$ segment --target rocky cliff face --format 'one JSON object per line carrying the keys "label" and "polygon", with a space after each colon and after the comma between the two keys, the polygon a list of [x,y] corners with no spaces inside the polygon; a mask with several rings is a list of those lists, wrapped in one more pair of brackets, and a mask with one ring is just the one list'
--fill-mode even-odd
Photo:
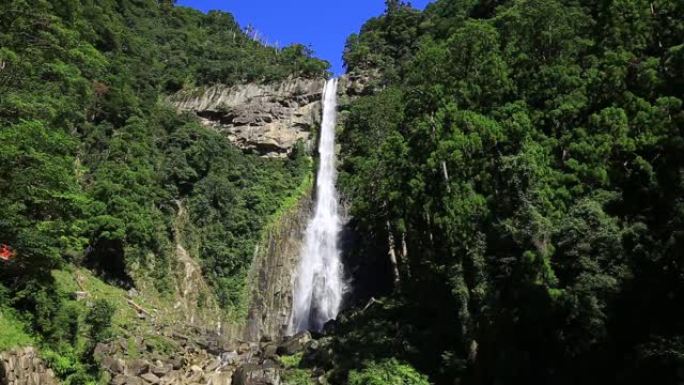
{"label": "rocky cliff face", "polygon": [[290,153],[298,141],[309,143],[314,129],[319,125],[321,114],[321,95],[326,79],[304,79],[296,78],[273,84],[248,84],[229,87],[217,85],[208,88],[184,90],[170,97],[170,102],[179,110],[192,112],[198,115],[203,123],[225,134],[230,141],[240,148],[271,157],[282,157]]}
{"label": "rocky cliff face", "polygon": [[[263,241],[255,252],[248,280],[250,289],[250,303],[246,324],[242,335],[247,341],[276,340],[287,335],[292,308],[294,275],[301,251],[304,234],[310,217],[313,204],[312,190],[310,187],[294,206],[285,211],[266,231]],[[355,97],[373,91],[373,75],[347,75],[341,78],[338,85],[338,93],[341,100],[340,105],[342,109]],[[323,90],[323,81],[304,81],[310,93],[315,95],[316,119],[310,122],[317,128],[320,123],[321,94]],[[338,121],[344,119],[344,114],[340,114]],[[281,87],[289,90],[291,86]]]}
{"label": "rocky cliff face", "polygon": [[47,369],[43,361],[37,355],[36,351],[30,347],[17,349],[12,351],[0,353],[0,384],[5,385],[57,385],[57,382],[51,369]]}
{"label": "rocky cliff face", "polygon": [[[267,157],[283,157],[288,155],[298,141],[303,141],[310,149],[312,145],[313,132],[319,127],[321,119],[321,100],[325,79],[314,79],[292,78],[281,82],[269,84],[248,84],[232,86],[217,85],[206,88],[185,89],[170,97],[169,101],[180,111],[192,112],[198,116],[203,124],[211,127],[224,134],[235,145],[247,151],[251,151]],[[343,100],[374,91],[373,79],[378,78],[376,73],[345,75],[339,79],[338,92]]]}
{"label": "rocky cliff face", "polygon": [[251,295],[249,311],[244,336],[248,341],[258,341],[264,338],[271,340],[278,339],[286,334],[292,307],[293,277],[297,264],[302,245],[303,235],[312,209],[312,199],[310,189],[293,207],[284,212],[281,216],[266,232],[263,242],[256,251],[249,278]]}
{"label": "rocky cliff face", "polygon": [[177,211],[174,226],[174,238],[176,245],[175,255],[176,259],[176,291],[174,309],[179,316],[178,319],[182,319],[190,325],[201,324],[204,328],[222,330],[222,314],[212,290],[205,279],[199,261],[195,257],[199,252],[194,249],[192,253],[187,249],[189,242],[185,239],[190,231],[190,220],[183,201],[177,201]]}

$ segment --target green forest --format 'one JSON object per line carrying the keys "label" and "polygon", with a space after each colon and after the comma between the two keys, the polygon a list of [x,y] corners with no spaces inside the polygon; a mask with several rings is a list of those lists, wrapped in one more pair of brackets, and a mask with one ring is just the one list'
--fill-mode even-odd
{"label": "green forest", "polygon": [[[308,175],[310,164],[302,151],[288,159],[266,159],[240,152],[217,133],[200,125],[194,117],[177,114],[165,101],[166,95],[183,88],[222,83],[268,82],[292,76],[319,77],[327,75],[328,63],[312,58],[310,50],[300,44],[276,50],[251,39],[228,13],[212,12],[208,14],[157,0],[9,0],[0,2],[0,243],[10,245],[17,257],[9,263],[0,263],[0,322],[11,331],[0,342],[0,351],[33,337],[53,355],[53,366],[67,384],[88,384],[98,375],[90,354],[95,343],[108,337],[113,305],[103,302],[88,310],[74,305],[64,293],[56,295],[52,270],[84,265],[112,284],[127,289],[141,282],[151,282],[161,295],[171,295],[173,256],[173,223],[180,201],[186,206],[193,221],[192,245],[200,249],[202,267],[225,311],[241,307],[244,279],[262,228],[281,203]],[[28,330],[12,332],[13,320],[21,320]]]}
{"label": "green forest", "polygon": [[[347,75],[371,79],[368,88],[340,104],[338,186],[355,242],[344,251],[346,258],[370,269],[361,275],[376,285],[355,299],[303,352],[278,358],[285,370],[282,385],[511,385],[515,384],[596,385],[684,384],[684,1],[674,0],[434,0],[421,12],[402,0],[386,0],[386,10],[348,38],[343,54]],[[117,304],[101,299],[84,306],[63,289],[65,277],[86,269],[108,290],[128,291],[143,286],[173,303],[177,218],[186,208],[189,220],[182,232],[186,246],[196,252],[203,273],[222,311],[243,318],[249,267],[270,220],[310,181],[314,161],[302,142],[286,158],[266,158],[239,149],[192,114],[176,112],[167,99],[176,92],[215,85],[266,84],[290,78],[320,79],[330,77],[328,62],[315,58],[311,49],[299,43],[280,49],[256,41],[228,12],[203,12],[175,5],[174,0],[4,0],[0,2],[0,245],[11,245],[12,259],[0,261],[0,352],[20,346],[34,345],[64,385],[105,385],[109,381],[93,354],[98,343],[116,338]]]}
{"label": "green forest", "polygon": [[[429,376],[432,382],[447,384],[671,384],[684,382],[684,210],[684,113],[681,106],[684,87],[684,3],[679,1],[613,0],[492,0],[434,1],[423,13],[398,0],[388,0],[385,15],[370,20],[348,40],[344,56],[349,73],[375,73],[378,93],[362,97],[350,104],[340,140],[342,144],[340,187],[351,204],[352,224],[363,240],[352,252],[385,260],[390,251],[398,257],[394,291],[378,306],[341,318],[333,361],[340,377],[368,361],[404,360]],[[419,384],[420,380],[382,382],[382,374],[363,384]]]}

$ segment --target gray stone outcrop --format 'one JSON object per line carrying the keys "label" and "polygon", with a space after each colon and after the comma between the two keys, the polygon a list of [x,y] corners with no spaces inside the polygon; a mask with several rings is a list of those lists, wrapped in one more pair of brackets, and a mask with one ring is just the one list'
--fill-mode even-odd
{"label": "gray stone outcrop", "polygon": [[58,383],[55,378],[53,371],[47,368],[43,361],[37,354],[34,348],[30,347],[16,349],[11,351],[0,353],[0,384],[7,385],[57,385]]}
{"label": "gray stone outcrop", "polygon": [[170,101],[178,110],[193,112],[198,116],[203,124],[214,128],[223,134],[238,147],[269,157],[282,157],[290,153],[298,141],[309,143],[312,137],[312,133],[320,123],[321,115],[321,95],[326,79],[311,79],[293,78],[281,82],[269,84],[257,84],[253,83],[228,87],[223,85],[216,85],[211,87],[184,90],[170,97]]}
{"label": "gray stone outcrop", "polygon": [[[225,135],[233,144],[244,150],[254,152],[267,157],[284,157],[291,153],[297,142],[302,141],[311,149],[313,137],[321,122],[322,108],[321,98],[326,79],[320,79],[290,78],[283,81],[267,84],[252,83],[232,86],[218,85],[183,90],[169,97],[169,102],[179,110],[196,114],[204,125],[211,127]],[[377,73],[347,74],[339,79],[338,90],[343,102],[352,98],[373,92],[377,87],[374,83],[378,77]]]}
{"label": "gray stone outcrop", "polygon": [[289,324],[293,298],[292,293],[293,277],[298,261],[303,237],[311,211],[312,202],[311,193],[307,192],[298,202],[295,206],[284,212],[280,218],[266,232],[264,241],[258,246],[249,274],[250,302],[244,337],[248,341],[274,340],[285,335]]}

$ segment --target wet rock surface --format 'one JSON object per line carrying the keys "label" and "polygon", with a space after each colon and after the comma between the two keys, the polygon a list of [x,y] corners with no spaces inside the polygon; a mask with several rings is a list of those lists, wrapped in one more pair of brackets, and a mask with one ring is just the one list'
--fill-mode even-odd
{"label": "wet rock surface", "polygon": [[249,274],[249,281],[250,303],[243,338],[250,341],[271,340],[276,340],[286,335],[292,308],[292,283],[302,245],[303,234],[306,228],[312,205],[312,195],[308,191],[298,202],[295,206],[284,212],[276,225],[266,231],[264,240],[257,250]]}
{"label": "wet rock surface", "polygon": [[303,331],[293,336],[283,340],[277,348],[276,353],[279,355],[292,355],[304,350],[307,345],[312,339],[311,333],[307,331]]}

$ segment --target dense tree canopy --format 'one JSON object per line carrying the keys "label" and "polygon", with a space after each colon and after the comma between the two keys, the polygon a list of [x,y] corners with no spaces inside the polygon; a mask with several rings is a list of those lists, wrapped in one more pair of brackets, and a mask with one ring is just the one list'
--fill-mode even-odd
{"label": "dense tree canopy", "polygon": [[[343,383],[427,383],[414,367],[438,384],[609,384],[676,383],[684,381],[684,321],[678,313],[684,300],[684,111],[684,2],[664,0],[436,0],[421,13],[404,1],[390,0],[383,16],[369,20],[347,43],[344,54],[347,70],[375,77],[377,94],[360,97],[348,106],[341,136],[340,183],[359,239],[351,253],[367,261],[392,259],[395,291],[362,311],[342,315],[332,342],[331,380]],[[298,185],[309,167],[300,154],[285,160],[264,159],[235,150],[223,137],[167,107],[164,97],[183,88],[218,83],[267,82],[291,76],[325,76],[328,64],[312,58],[310,50],[298,44],[278,50],[256,41],[225,12],[202,13],[173,5],[173,1],[135,0],[11,0],[0,2],[0,244],[11,244],[17,257],[0,265],[0,311],[29,324],[46,357],[67,384],[91,384],[96,373],[90,353],[94,343],[109,337],[113,308],[99,301],[86,313],[53,289],[50,271],[72,264],[89,266],[112,284],[127,287],[146,280],[162,293],[171,293],[174,244],[182,206],[190,217],[183,240],[196,251],[221,304],[228,310],[239,306],[245,273],[262,228],[281,200]]]}
{"label": "dense tree canopy", "polygon": [[[189,211],[186,245],[202,257],[203,268],[225,309],[239,307],[245,275],[263,226],[285,197],[301,183],[309,167],[300,150],[298,159],[264,159],[238,151],[219,134],[200,125],[193,117],[176,114],[165,101],[167,95],[184,87],[221,83],[268,82],[292,76],[318,77],[327,75],[328,63],[312,58],[310,50],[300,44],[278,49],[257,42],[238,26],[231,14],[219,12],[202,13],[173,5],[173,1],[137,0],[8,0],[0,3],[0,243],[11,245],[17,257],[0,265],[0,311],[13,307],[49,347],[63,357],[91,359],[77,342],[79,321],[91,325],[91,340],[105,339],[111,311],[106,304],[98,304],[87,317],[79,317],[78,311],[52,290],[51,270],[72,264],[89,266],[111,283],[127,288],[143,281],[164,295],[173,292],[175,218],[183,205]],[[57,372],[74,384],[83,384],[87,367],[76,365]]]}
{"label": "dense tree canopy", "polygon": [[[401,336],[406,343],[392,352],[428,373],[439,383],[453,383],[454,377],[471,384],[516,383],[675,383],[682,380],[684,324],[678,315],[684,296],[684,150],[682,97],[684,8],[681,2],[628,0],[591,2],[562,0],[458,1],[437,0],[422,13],[393,1],[383,16],[370,20],[358,35],[350,36],[344,56],[349,72],[380,72],[376,80],[382,92],[352,102],[342,135],[341,184],[362,240],[358,252],[374,259],[397,254],[399,277],[393,301],[374,315],[362,315],[357,322],[367,324],[372,317],[401,317],[387,327],[387,336]],[[362,341],[356,348],[376,359],[388,354],[363,349],[379,337],[374,332],[358,337],[361,324],[344,328]],[[386,245],[379,254],[371,245]]]}
{"label": "dense tree canopy", "polygon": [[[219,225],[219,219],[208,215],[212,209],[230,225],[236,243],[228,242],[229,255],[245,253],[243,234],[253,239],[262,217],[275,207],[274,198],[298,183],[290,178],[293,168],[275,160],[271,162],[244,155],[229,147],[222,138],[159,103],[164,93],[189,85],[273,80],[289,76],[323,76],[328,65],[310,57],[311,51],[297,44],[279,51],[251,39],[239,27],[229,13],[211,12],[205,15],[191,9],[171,6],[169,2],[89,1],[5,1],[0,7],[0,98],[2,207],[3,216],[0,228],[3,242],[13,245],[21,256],[18,268],[55,267],[67,254],[74,261],[82,257],[87,245],[94,264],[113,262],[101,260],[125,257],[126,275],[137,267],[165,276],[168,261],[163,261],[170,231],[168,214],[175,210],[174,200],[189,200],[193,210],[201,210],[203,220]],[[159,258],[157,267],[141,261],[150,251]],[[225,205],[210,197],[220,193]],[[254,176],[245,181],[239,175]]]}

